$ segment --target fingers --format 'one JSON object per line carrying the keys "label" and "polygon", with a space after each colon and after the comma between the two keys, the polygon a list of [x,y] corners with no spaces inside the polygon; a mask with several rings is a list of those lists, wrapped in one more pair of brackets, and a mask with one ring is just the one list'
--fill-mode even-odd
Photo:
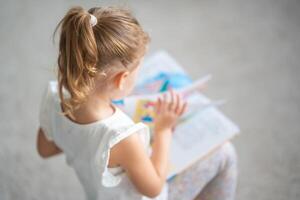
{"label": "fingers", "polygon": [[187,107],[187,102],[183,100],[183,99],[179,93],[178,95],[178,105],[176,109],[176,114],[178,115],[182,115],[185,111]]}
{"label": "fingers", "polygon": [[178,104],[175,111],[177,115],[178,113],[178,116],[182,108],[183,104],[183,102],[182,97],[178,94],[177,93]]}
{"label": "fingers", "polygon": [[186,111],[187,107],[187,102],[184,102],[180,110],[179,111],[179,115],[181,115]]}
{"label": "fingers", "polygon": [[175,109],[176,114],[178,113],[178,109],[179,110],[181,105],[182,99],[180,95],[180,94],[177,93],[176,96],[177,105]]}
{"label": "fingers", "polygon": [[164,93],[163,92],[162,97],[158,97],[155,107],[156,112],[159,113],[166,111],[173,112],[177,115],[182,115],[185,111],[187,107],[187,102],[185,102],[180,94],[171,89],[168,93]]}
{"label": "fingers", "polygon": [[177,93],[176,95],[173,89],[170,89],[170,97],[171,95],[170,99],[171,98],[169,106],[169,110],[175,110],[178,105],[177,106],[178,102]]}
{"label": "fingers", "polygon": [[155,105],[155,111],[158,115],[161,111],[161,106],[162,102],[161,97],[158,97],[157,101]]}
{"label": "fingers", "polygon": [[[168,110],[175,113],[175,114],[180,115],[185,112],[187,105],[188,104],[184,101],[182,95],[178,93],[171,89],[169,93],[168,93],[170,97],[170,102],[165,101],[167,102],[164,103],[169,104],[167,107]],[[167,95],[165,92],[165,100],[166,98],[167,100]]]}
{"label": "fingers", "polygon": [[165,93],[163,93],[163,95],[162,99],[163,97],[161,107],[162,110],[166,110],[168,108],[167,101],[167,94]]}

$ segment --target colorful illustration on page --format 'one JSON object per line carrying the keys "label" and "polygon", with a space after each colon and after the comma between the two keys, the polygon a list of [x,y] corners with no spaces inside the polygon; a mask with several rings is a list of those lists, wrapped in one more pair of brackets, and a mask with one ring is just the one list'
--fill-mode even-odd
{"label": "colorful illustration on page", "polygon": [[148,125],[150,128],[151,130],[153,127],[153,123],[155,115],[154,109],[155,103],[155,102],[149,100],[143,99],[139,99],[136,104],[136,108],[135,113],[133,119],[136,122],[142,122]]}

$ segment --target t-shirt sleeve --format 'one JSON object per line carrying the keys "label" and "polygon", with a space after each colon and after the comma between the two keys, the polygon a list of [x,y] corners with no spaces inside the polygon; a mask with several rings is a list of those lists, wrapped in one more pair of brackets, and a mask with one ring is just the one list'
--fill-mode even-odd
{"label": "t-shirt sleeve", "polygon": [[52,120],[51,118],[52,114],[51,114],[53,110],[51,110],[52,101],[51,97],[51,93],[49,85],[48,86],[44,91],[41,100],[39,110],[39,123],[45,135],[48,140],[53,141],[53,133],[52,124]]}
{"label": "t-shirt sleeve", "polygon": [[[141,122],[140,122],[128,127],[125,127],[122,131],[122,129],[116,132],[116,133],[110,141],[110,148],[112,147],[123,139],[129,136],[134,133],[148,132],[145,134],[149,135],[149,130],[148,126]],[[146,140],[145,142],[147,142]]]}
{"label": "t-shirt sleeve", "polygon": [[100,146],[96,154],[96,160],[99,160],[98,165],[100,169],[101,181],[102,186],[109,187],[113,187],[117,186],[120,182],[122,178],[121,175],[115,175],[111,173],[108,169],[108,166],[110,154],[110,148],[113,148],[112,147],[123,139],[129,136],[134,133],[138,133],[142,131],[149,131],[149,130],[148,126],[141,122],[130,126],[121,128],[118,130],[113,132],[107,141],[109,141],[106,146],[105,144],[101,145]]}

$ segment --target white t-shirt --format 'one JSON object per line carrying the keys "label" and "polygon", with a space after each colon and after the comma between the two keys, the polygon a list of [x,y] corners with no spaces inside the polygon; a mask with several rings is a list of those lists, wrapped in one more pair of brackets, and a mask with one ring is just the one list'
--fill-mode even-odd
{"label": "white t-shirt", "polygon": [[[126,115],[123,111],[116,107],[113,115],[103,120],[88,124],[78,124],[72,121],[60,113],[61,109],[60,101],[57,88],[57,81],[50,81],[47,88],[44,93],[40,107],[40,111],[39,115],[40,125],[48,139],[54,141],[59,148],[63,150],[68,165],[73,168],[83,187],[88,200],[97,200],[101,199],[108,200],[143,200],[150,199],[140,194],[136,189],[125,172],[121,167],[108,168],[108,164],[110,153],[110,149],[117,143],[128,136],[133,133],[138,133],[141,137],[149,156],[151,156],[150,135],[148,126],[142,123],[134,123],[130,117]],[[153,199],[160,200],[167,200],[168,183],[166,182],[161,194]]]}

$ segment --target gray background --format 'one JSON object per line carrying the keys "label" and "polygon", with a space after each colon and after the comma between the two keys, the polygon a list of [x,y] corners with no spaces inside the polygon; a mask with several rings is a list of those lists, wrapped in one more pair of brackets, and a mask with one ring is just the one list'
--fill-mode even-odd
{"label": "gray background", "polygon": [[300,199],[300,159],[299,155],[300,107],[299,77],[300,73],[299,63],[300,59],[300,1],[292,0],[271,1],[265,0],[240,1],[236,0],[162,1],[115,1],[111,2],[91,1],[68,1],[1,1],[0,12],[1,31],[0,36],[0,131],[1,135],[0,146],[0,199],[83,199],[83,192],[72,170],[66,166],[63,155],[47,160],[40,159],[36,151],[36,131],[38,126],[37,115],[41,93],[48,80],[53,78],[53,67],[56,61],[57,49],[51,42],[51,35],[55,26],[71,5],[81,5],[87,9],[93,6],[113,4],[129,5],[143,26],[151,35],[152,41],[148,55],[159,49],[165,49],[183,65],[194,79],[209,72],[215,75],[206,93],[211,98],[226,98],[230,101],[220,109],[241,126],[242,134],[233,141],[237,149],[239,160],[239,181],[236,199],[273,199]]}

